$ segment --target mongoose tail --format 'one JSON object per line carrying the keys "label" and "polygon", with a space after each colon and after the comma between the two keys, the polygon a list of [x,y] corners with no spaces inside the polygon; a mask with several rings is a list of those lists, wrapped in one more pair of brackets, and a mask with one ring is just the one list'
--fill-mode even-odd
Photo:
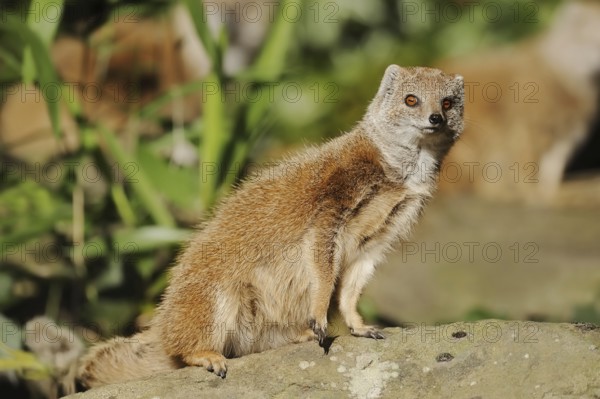
{"label": "mongoose tail", "polygon": [[122,382],[149,376],[153,374],[176,369],[182,366],[177,360],[170,357],[165,353],[160,341],[155,335],[154,331],[150,328],[131,337],[116,337],[92,347],[81,360],[78,372],[78,381],[87,388],[91,388],[105,384]]}

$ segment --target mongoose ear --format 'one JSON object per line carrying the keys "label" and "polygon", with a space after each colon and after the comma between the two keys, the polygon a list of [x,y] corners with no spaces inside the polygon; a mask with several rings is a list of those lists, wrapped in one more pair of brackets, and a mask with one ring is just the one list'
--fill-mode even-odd
{"label": "mongoose ear", "polygon": [[464,78],[463,76],[459,74],[455,74],[454,77],[454,85],[456,85],[460,90],[462,94],[464,91]]}
{"label": "mongoose ear", "polygon": [[456,94],[461,95],[459,96],[464,97],[464,85],[465,85],[463,76],[459,74],[454,74],[453,76],[454,78],[452,82],[454,82],[452,84],[457,92]]}
{"label": "mongoose ear", "polygon": [[397,65],[393,64],[388,66],[385,72],[380,85],[378,92],[378,97],[386,94],[390,94],[393,92],[394,88],[401,76],[403,69]]}

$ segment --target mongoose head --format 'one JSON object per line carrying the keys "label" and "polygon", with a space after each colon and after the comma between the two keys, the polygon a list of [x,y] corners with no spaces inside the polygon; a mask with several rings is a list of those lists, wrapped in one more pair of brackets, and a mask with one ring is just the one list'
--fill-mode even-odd
{"label": "mongoose head", "polygon": [[444,143],[449,147],[459,136],[463,129],[464,91],[464,82],[461,75],[448,75],[437,69],[421,67],[402,68],[396,65],[390,65],[386,70],[378,91],[367,111],[365,119],[376,127],[373,132],[375,141],[383,144],[387,147],[398,145],[416,145],[420,147],[429,143],[437,146]]}

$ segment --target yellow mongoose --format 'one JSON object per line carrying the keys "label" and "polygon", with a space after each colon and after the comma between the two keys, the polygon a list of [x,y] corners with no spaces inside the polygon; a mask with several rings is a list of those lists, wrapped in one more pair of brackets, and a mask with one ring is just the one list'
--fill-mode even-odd
{"label": "yellow mongoose", "polygon": [[254,180],[247,181],[217,208],[214,216],[188,244],[172,270],[170,283],[149,329],[128,339],[120,338],[93,347],[80,363],[79,378],[88,387],[130,379],[187,365],[202,366],[222,377],[226,375],[226,359],[315,338],[322,342],[326,335],[328,306],[333,298],[338,304],[340,312],[353,335],[380,339],[384,336],[373,327],[365,325],[355,308],[362,289],[387,249],[398,240],[405,239],[434,190],[441,161],[463,129],[464,86],[462,77],[427,68],[403,68],[393,64],[387,68],[379,89],[364,118],[353,130],[318,148],[310,149]]}

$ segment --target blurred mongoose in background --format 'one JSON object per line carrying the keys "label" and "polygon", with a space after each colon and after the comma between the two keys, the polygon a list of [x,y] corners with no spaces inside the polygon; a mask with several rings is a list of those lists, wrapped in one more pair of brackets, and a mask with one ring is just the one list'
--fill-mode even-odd
{"label": "blurred mongoose in background", "polygon": [[461,56],[441,63],[442,68],[460,70],[465,79],[467,109],[465,114],[466,128],[459,144],[450,151],[440,178],[440,192],[472,192],[487,199],[525,202],[533,205],[552,204],[556,199],[568,162],[590,134],[593,120],[599,111],[600,85],[600,1],[565,1],[559,8],[549,29],[538,36],[518,44],[470,56]]}
{"label": "blurred mongoose in background", "polygon": [[127,380],[188,365],[204,367],[222,377],[227,375],[226,359],[316,338],[322,345],[327,333],[327,312],[331,302],[335,302],[352,335],[377,339],[385,338],[377,329],[364,323],[356,308],[362,290],[377,265],[392,245],[406,238],[434,191],[441,162],[463,129],[464,85],[462,76],[445,74],[437,69],[391,65],[386,70],[380,86],[364,117],[353,130],[317,148],[308,149],[266,173],[245,182],[217,207],[214,215],[189,242],[171,271],[170,283],[148,329],[130,338],[116,338],[93,347],[81,361],[78,379],[88,387]]}

